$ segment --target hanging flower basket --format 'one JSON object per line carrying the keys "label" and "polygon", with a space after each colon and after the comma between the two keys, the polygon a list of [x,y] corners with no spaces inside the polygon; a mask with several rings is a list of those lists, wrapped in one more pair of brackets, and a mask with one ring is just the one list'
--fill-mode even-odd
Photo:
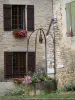
{"label": "hanging flower basket", "polygon": [[27,30],[17,30],[13,32],[13,35],[16,37],[26,37],[27,35]]}

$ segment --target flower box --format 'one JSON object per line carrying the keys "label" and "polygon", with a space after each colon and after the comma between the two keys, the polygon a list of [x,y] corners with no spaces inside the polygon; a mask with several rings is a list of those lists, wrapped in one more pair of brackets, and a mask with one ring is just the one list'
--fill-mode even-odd
{"label": "flower box", "polygon": [[23,82],[24,78],[13,78],[14,83],[21,84]]}
{"label": "flower box", "polygon": [[27,30],[15,30],[13,33],[14,36],[17,37],[26,37],[27,35]]}

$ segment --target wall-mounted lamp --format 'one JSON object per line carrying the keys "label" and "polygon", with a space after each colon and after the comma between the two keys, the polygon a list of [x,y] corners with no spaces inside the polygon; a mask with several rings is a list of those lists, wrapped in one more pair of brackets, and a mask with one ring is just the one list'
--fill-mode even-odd
{"label": "wall-mounted lamp", "polygon": [[42,43],[43,41],[42,34],[40,32],[39,38],[39,42]]}

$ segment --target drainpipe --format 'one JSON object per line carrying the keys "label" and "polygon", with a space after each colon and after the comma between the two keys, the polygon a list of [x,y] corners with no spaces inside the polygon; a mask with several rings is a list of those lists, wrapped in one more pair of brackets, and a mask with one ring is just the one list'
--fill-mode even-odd
{"label": "drainpipe", "polygon": [[[54,78],[56,78],[56,55],[55,57],[56,53],[55,50],[56,52],[55,44],[55,33],[54,22],[53,23],[53,33],[54,35],[53,42],[54,54]],[[54,12],[53,9],[54,11],[53,6],[53,0],[52,1],[52,20],[54,17]]]}
{"label": "drainpipe", "polygon": [[[29,50],[28,52],[29,42],[29,37],[27,33],[27,45],[26,58],[26,71],[25,73],[27,76],[28,72],[28,54]],[[25,17],[26,27],[25,25],[27,31],[27,4],[25,7]]]}

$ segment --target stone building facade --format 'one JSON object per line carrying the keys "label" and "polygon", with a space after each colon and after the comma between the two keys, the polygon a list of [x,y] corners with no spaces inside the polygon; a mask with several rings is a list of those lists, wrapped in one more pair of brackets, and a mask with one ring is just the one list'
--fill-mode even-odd
{"label": "stone building facade", "polygon": [[[27,36],[28,37],[22,38],[15,38],[13,34],[13,30],[6,30],[3,28],[7,27],[6,28],[10,25],[7,24],[8,22],[6,24],[5,26],[5,22],[8,15],[12,16],[11,15],[13,12],[10,14],[9,14],[8,9],[9,11],[9,7],[7,8],[8,10],[5,11],[5,9],[7,6],[8,5],[12,5],[13,9],[12,7],[13,10],[15,6],[14,5],[18,6],[21,5],[25,6],[25,24],[26,22],[25,27],[26,31],[27,29],[27,9],[28,5],[30,6],[34,6],[34,30],[39,29],[37,28],[41,28],[45,29],[44,32],[46,35],[48,28],[49,30],[49,25],[51,21],[52,17],[52,1],[50,0],[21,0],[0,0],[0,85],[1,89],[0,93],[2,96],[4,91],[5,93],[6,89],[8,89],[13,87],[13,83],[10,80],[6,79],[6,72],[5,72],[7,69],[7,76],[9,72],[10,74],[11,72],[11,68],[8,72],[8,66],[11,66],[10,62],[12,61],[9,55],[9,57],[6,56],[8,53],[13,53],[13,54],[17,53],[17,55],[21,53],[23,55],[22,53],[25,53],[25,55],[27,58],[27,40],[29,36],[32,32],[33,31],[28,31]],[[46,69],[45,56],[45,41],[43,36],[43,44],[39,43],[39,38],[38,38],[40,34],[38,31],[37,38],[36,55],[36,70],[40,69],[44,70]],[[36,33],[35,30],[30,39],[29,45],[29,47],[28,51],[32,53],[32,51],[35,55],[35,39]],[[52,58],[53,60],[53,49],[49,50],[49,46],[51,42],[49,42],[47,46],[47,53],[48,51],[47,56],[49,52],[49,54],[48,58],[50,55],[50,50],[52,53],[51,52]],[[5,60],[7,59],[9,58],[9,61],[7,61]],[[20,56],[19,55],[19,60],[21,60]],[[48,41],[50,39],[47,39],[47,43]],[[26,61],[26,60],[25,58],[25,63]],[[33,63],[35,61],[34,59]],[[6,65],[7,67],[7,68],[5,67]],[[47,38],[49,38],[48,36]],[[51,39],[50,41],[52,41]],[[5,16],[6,14],[6,17]],[[9,20],[9,17],[8,18]],[[24,21],[23,22],[24,24]],[[9,65],[8,63],[9,62]]]}
{"label": "stone building facade", "polygon": [[[55,75],[58,81],[58,86],[59,88],[62,87],[67,84],[71,82],[75,83],[74,80],[75,70],[74,68],[75,64],[74,66],[75,59],[74,61],[75,56],[74,49],[75,51],[74,44],[75,46],[74,40],[75,42],[75,37],[69,37],[66,35],[67,31],[66,10],[66,4],[70,2],[72,2],[75,0],[52,0],[32,0],[0,0],[0,81],[3,82],[8,81],[10,80],[5,80],[4,75],[4,52],[27,52],[27,38],[30,34],[32,32],[28,31],[27,37],[19,39],[14,37],[12,33],[14,31],[4,31],[4,21],[3,8],[3,4],[20,5],[34,5],[34,30],[38,29],[39,28],[43,28],[47,30],[44,30],[45,34],[46,34],[49,28],[50,23],[52,18],[57,18],[57,23],[52,24],[51,31],[50,29],[49,34],[50,35],[46,36],[47,42],[47,59],[52,60],[54,60],[54,55],[53,38],[51,36],[53,36],[54,38],[54,33],[55,35],[55,59],[56,75]],[[37,41],[39,41],[37,37],[36,57],[36,69],[40,69],[40,68],[44,69],[46,68],[45,61],[45,46],[44,44],[45,42],[43,38],[43,43],[41,44]],[[35,52],[35,46],[34,48],[35,42],[35,31],[30,40],[29,52]],[[52,77],[53,74],[48,74]],[[53,10],[52,12],[52,8],[53,6]],[[26,16],[26,20],[27,22],[27,18]],[[27,23],[26,26],[27,28]],[[9,83],[11,83],[10,81]],[[38,36],[39,38],[39,35]]]}
{"label": "stone building facade", "polygon": [[[8,67],[9,66],[12,64],[8,64],[7,60],[6,62],[5,60],[9,58],[10,60],[10,57],[5,57],[5,53],[11,53],[11,52],[15,53],[19,52],[20,53],[25,52],[27,56],[27,40],[29,35],[30,35],[32,31],[28,31],[27,36],[28,37],[23,38],[15,38],[13,35],[13,31],[11,30],[12,31],[6,30],[8,31],[4,30],[4,24],[6,20],[5,19],[4,14],[7,13],[6,16],[6,17],[10,14],[6,12],[7,10],[4,12],[4,5],[25,5],[26,8],[25,11],[26,16],[25,14],[26,29],[27,27],[27,5],[33,5],[34,7],[34,30],[38,29],[39,28],[43,28],[45,29],[44,32],[46,34],[49,27],[50,21],[51,23],[52,15],[52,1],[48,0],[43,0],[43,1],[38,0],[38,3],[37,0],[12,0],[14,1],[10,0],[0,0],[0,42],[1,40],[0,44],[1,48],[0,46],[0,53],[1,51],[0,56],[0,79],[1,83],[0,84],[5,84],[6,81],[11,87],[11,83],[12,84],[9,80],[5,78],[5,70],[8,70],[9,68],[6,69],[5,66],[5,61]],[[43,68],[41,69],[46,69],[45,60],[45,41],[43,38],[43,43],[41,44],[40,45],[39,40],[38,38],[40,33],[38,33],[37,36],[37,40],[36,55],[36,70],[40,69]],[[34,32],[30,39],[29,48],[29,52],[34,52],[35,54],[35,34],[36,36],[35,32]],[[49,52],[49,43],[47,46],[47,50],[49,53],[52,49]],[[6,22],[6,27],[8,27],[8,25]],[[7,71],[8,73],[12,71],[10,69],[9,72]],[[53,56],[53,53],[50,54]],[[12,60],[8,61],[11,62],[11,61]],[[5,86],[8,87],[8,86],[9,85]],[[9,9],[8,7],[7,9]],[[2,88],[1,89],[2,91]]]}

